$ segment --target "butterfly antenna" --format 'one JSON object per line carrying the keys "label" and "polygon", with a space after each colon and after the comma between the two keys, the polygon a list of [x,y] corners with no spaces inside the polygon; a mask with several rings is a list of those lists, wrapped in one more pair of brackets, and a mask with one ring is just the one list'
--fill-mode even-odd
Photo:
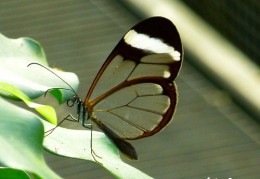
{"label": "butterfly antenna", "polygon": [[32,65],[36,65],[40,66],[45,69],[52,73],[53,74],[61,80],[66,84],[67,84],[67,86],[71,89],[61,88],[54,88],[48,89],[45,93],[46,96],[46,93],[53,89],[59,89],[70,90],[77,96],[78,96],[76,92],[69,83],[68,83],[58,75],[54,72],[48,68],[41,64],[37,63],[31,63],[26,66],[28,67]]}

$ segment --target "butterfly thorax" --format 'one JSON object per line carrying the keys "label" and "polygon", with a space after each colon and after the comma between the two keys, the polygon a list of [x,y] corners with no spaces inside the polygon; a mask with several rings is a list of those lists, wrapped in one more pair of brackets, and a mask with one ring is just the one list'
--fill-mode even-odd
{"label": "butterfly thorax", "polygon": [[76,95],[72,96],[68,101],[67,99],[67,106],[72,107],[76,104],[77,106],[77,118],[75,118],[75,120],[79,121],[83,124],[82,125],[84,124],[87,119],[88,121],[89,116],[87,112],[87,108],[83,103],[83,102],[79,97],[79,96],[75,94]]}

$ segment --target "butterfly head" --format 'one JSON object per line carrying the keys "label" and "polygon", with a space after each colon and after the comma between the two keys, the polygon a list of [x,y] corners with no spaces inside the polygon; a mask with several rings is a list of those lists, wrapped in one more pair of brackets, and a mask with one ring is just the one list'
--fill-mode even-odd
{"label": "butterfly head", "polygon": [[74,94],[71,98],[67,100],[67,106],[72,107],[73,107],[75,103],[79,104],[83,102],[82,101],[79,97],[79,96],[75,94],[75,96]]}

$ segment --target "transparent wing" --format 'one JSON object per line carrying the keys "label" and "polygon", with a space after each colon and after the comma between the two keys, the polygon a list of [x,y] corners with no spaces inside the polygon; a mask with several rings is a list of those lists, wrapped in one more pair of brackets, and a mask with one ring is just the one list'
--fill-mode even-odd
{"label": "transparent wing", "polygon": [[171,86],[165,86],[161,84],[156,83],[156,79],[154,82],[145,83],[134,83],[128,86],[128,85],[118,90],[96,104],[93,108],[92,114],[96,119],[100,120],[111,129],[120,137],[126,139],[135,139],[144,137],[152,135],[160,131],[163,127],[169,123],[173,115],[176,104],[177,99],[176,94],[176,90],[175,85]]}
{"label": "transparent wing", "polygon": [[181,66],[182,58],[182,46],[180,38],[176,28],[169,20],[161,17],[154,17],[141,22],[133,27],[123,38],[116,47],[103,65],[95,79],[88,93],[84,102],[90,116],[102,122],[122,138],[127,139],[135,139],[149,136],[158,132],[162,129],[170,122],[175,109],[177,99],[176,88],[173,82],[177,75]]}

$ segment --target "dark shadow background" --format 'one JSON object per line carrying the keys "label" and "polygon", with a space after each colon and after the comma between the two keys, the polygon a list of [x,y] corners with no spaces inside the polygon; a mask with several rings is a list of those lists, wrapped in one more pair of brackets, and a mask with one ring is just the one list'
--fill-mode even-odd
{"label": "dark shadow background", "polygon": [[212,0],[182,0],[186,3],[199,15],[229,40],[237,47],[248,56],[256,63],[260,66],[260,55],[259,50],[260,38],[259,34],[260,26],[259,13],[260,5],[260,1],[256,0],[239,0],[241,1],[233,0],[220,0],[216,1]]}
{"label": "dark shadow background", "polygon": [[[185,60],[180,74],[176,81],[178,86],[179,94],[179,102],[177,111],[171,124],[162,132],[152,137],[132,142],[139,154],[139,161],[128,161],[131,165],[156,178],[247,178],[260,178],[260,145],[259,125],[253,117],[234,103],[225,90],[219,88],[213,82],[190,63],[188,59],[193,58],[190,54],[185,54]],[[45,50],[50,66],[73,72],[77,74],[81,82],[77,93],[84,99],[90,85],[100,67],[114,47],[127,30],[142,19],[116,0],[107,1],[103,0],[83,1],[74,1],[65,0],[61,1],[0,1],[0,32],[9,38],[30,37],[40,42]],[[54,156],[46,153],[46,160],[53,170],[65,178],[113,178],[108,172],[97,164],[91,162]],[[209,5],[204,1],[198,11],[207,13]],[[259,54],[255,49],[247,52],[254,59],[259,59]],[[67,116],[67,111],[60,107],[59,118]],[[185,0],[191,6],[197,1]],[[258,47],[259,41],[255,41],[254,48]],[[248,47],[245,43],[241,48]],[[241,45],[243,41],[235,42]],[[225,27],[227,22],[223,21]]]}

